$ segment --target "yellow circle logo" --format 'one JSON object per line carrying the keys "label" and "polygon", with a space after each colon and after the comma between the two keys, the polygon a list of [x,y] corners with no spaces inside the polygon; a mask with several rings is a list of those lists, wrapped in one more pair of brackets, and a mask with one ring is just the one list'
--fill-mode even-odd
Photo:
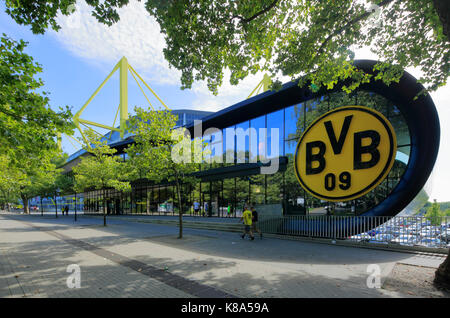
{"label": "yellow circle logo", "polygon": [[294,162],[295,172],[302,187],[314,196],[323,200],[332,201],[346,201],[358,198],[370,191],[383,181],[391,169],[395,160],[397,142],[394,130],[389,121],[379,112],[363,106],[347,106],[332,110],[315,120],[302,135],[297,145]]}

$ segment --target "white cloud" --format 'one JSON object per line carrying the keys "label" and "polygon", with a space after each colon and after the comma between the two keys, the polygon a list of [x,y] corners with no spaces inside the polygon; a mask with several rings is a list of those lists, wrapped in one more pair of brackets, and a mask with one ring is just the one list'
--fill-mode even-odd
{"label": "white cloud", "polygon": [[[91,14],[92,9],[83,1],[77,1],[76,10],[71,16],[59,16],[58,21],[62,28],[59,32],[52,32],[53,36],[65,46],[72,54],[98,66],[110,69],[122,56],[126,56],[130,64],[150,83],[155,83],[167,85],[173,85],[175,90],[181,86],[180,81],[181,72],[170,67],[163,54],[165,43],[164,37],[160,32],[160,28],[157,22],[146,10],[143,2],[132,1],[128,6],[119,9],[120,21],[109,27],[98,22]],[[183,108],[201,109],[215,111],[229,106],[246,98],[262,78],[264,74],[250,75],[238,85],[234,86],[229,83],[230,72],[226,72],[224,82],[219,91],[219,95],[215,96],[209,91],[205,81],[196,82],[190,90],[196,97],[190,105],[182,105]]]}
{"label": "white cloud", "polygon": [[206,109],[213,111],[217,111],[246,99],[259,83],[262,79],[264,75],[263,73],[258,73],[254,75],[249,75],[237,85],[231,85],[229,81],[230,77],[230,71],[226,70],[224,73],[224,80],[222,85],[218,91],[218,95],[214,96],[207,88],[206,82],[202,81],[194,83],[191,90],[197,95],[197,97],[192,104],[195,109]]}
{"label": "white cloud", "polygon": [[168,63],[164,58],[162,51],[165,45],[165,40],[155,19],[149,15],[144,6],[143,2],[134,2],[123,8],[119,9],[120,21],[110,27],[100,23],[91,15],[92,8],[83,1],[77,1],[76,10],[71,16],[59,16],[58,21],[62,28],[59,32],[53,32],[54,36],[68,49],[75,55],[96,64],[108,66],[114,65],[122,56],[126,56],[130,63],[136,69],[140,69],[141,73],[151,80],[166,84],[179,84],[180,72],[174,69],[170,69]]}

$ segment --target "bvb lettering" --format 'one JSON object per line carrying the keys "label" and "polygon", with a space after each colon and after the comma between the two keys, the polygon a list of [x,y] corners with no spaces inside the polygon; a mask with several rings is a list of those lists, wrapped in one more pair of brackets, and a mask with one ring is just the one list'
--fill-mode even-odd
{"label": "bvb lettering", "polygon": [[394,130],[388,120],[380,113],[370,108],[359,106],[348,106],[335,109],[325,114],[312,123],[305,131],[299,141],[296,152],[294,165],[298,180],[303,188],[314,196],[324,200],[333,201],[348,201],[361,196],[368,192],[382,182],[389,172],[395,159],[396,149],[396,139]]}
{"label": "bvb lettering", "polygon": [[[371,168],[379,162],[380,158],[380,154],[377,148],[380,142],[380,134],[373,130],[367,130],[355,133],[354,132],[353,168],[354,170]],[[321,141],[314,141],[306,144],[306,174],[317,174],[321,172],[325,169],[326,163],[324,156],[327,148],[325,143]],[[342,127],[340,136],[338,140],[336,140],[335,133],[332,127],[331,120],[324,123],[328,137],[334,153],[336,155],[340,154],[344,144],[351,120],[353,116],[347,116]],[[368,161],[363,161],[362,157],[364,154],[370,154],[372,158]],[[362,147],[363,139],[370,139],[370,144]],[[320,149],[316,155],[312,153],[315,148]],[[313,162],[317,162],[318,164],[316,168],[312,168]]]}

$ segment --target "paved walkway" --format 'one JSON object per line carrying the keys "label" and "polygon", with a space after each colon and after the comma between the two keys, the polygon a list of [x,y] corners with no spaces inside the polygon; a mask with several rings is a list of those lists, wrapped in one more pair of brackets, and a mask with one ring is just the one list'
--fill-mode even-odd
{"label": "paved walkway", "polygon": [[[381,284],[397,263],[436,267],[445,259],[441,256],[430,256],[284,240],[266,238],[252,241],[243,240],[235,233],[193,229],[185,229],[185,239],[177,239],[178,228],[171,226],[133,222],[122,219],[109,218],[107,227],[103,227],[101,219],[81,216],[76,223],[71,216],[61,216],[56,219],[48,215],[43,217],[0,213],[0,297],[322,297],[412,297],[407,294],[401,294],[387,290],[367,287],[367,265],[376,264],[381,268]],[[77,264],[81,270],[81,288],[68,289],[66,281],[71,273],[66,270],[70,264]]]}

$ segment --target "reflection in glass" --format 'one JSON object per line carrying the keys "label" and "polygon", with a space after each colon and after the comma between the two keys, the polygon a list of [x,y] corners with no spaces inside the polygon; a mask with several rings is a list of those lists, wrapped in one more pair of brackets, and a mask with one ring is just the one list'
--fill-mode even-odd
{"label": "reflection in glass", "polygon": [[298,139],[303,131],[304,129],[302,121],[301,123],[301,119],[304,113],[303,104],[298,104],[285,108],[285,123],[284,128],[285,132],[284,137],[285,135],[285,140],[289,140]]}
{"label": "reflection in glass", "polygon": [[281,172],[277,172],[277,173],[269,175],[266,176],[267,180],[266,182],[267,186],[266,191],[266,200],[267,204],[278,204],[282,203],[283,197],[283,173]]}
{"label": "reflection in glass", "polygon": [[390,116],[389,120],[393,127],[397,138],[397,145],[399,146],[410,145],[410,142],[409,129],[402,115],[397,115],[395,116]]}
{"label": "reflection in glass", "polygon": [[222,131],[217,129],[214,129],[210,136],[210,142],[209,147],[211,162],[210,167],[213,168],[217,168],[222,166],[223,160],[223,140]]}
{"label": "reflection in glass", "polygon": [[[263,138],[264,134],[260,134],[260,128],[266,128],[266,116],[261,116],[251,120],[250,123],[250,127],[254,129],[256,133],[256,137],[251,135],[250,138],[250,144],[252,147],[249,154],[250,162],[257,162],[259,154],[260,158],[265,157],[265,151],[267,154],[267,138]],[[253,138],[258,139],[253,141]]]}
{"label": "reflection in glass", "polygon": [[[198,180],[192,184],[192,190],[191,195],[192,205],[194,205],[194,202],[196,206],[198,202],[198,206],[200,207],[202,206],[202,202],[201,189],[200,191],[201,186],[201,182]],[[202,212],[201,208],[199,211],[193,211],[194,215],[201,215],[201,210]]]}
{"label": "reflection in glass", "polygon": [[392,111],[392,103],[384,98],[384,97],[373,92],[367,91],[357,91],[357,106],[365,106],[376,110],[381,113],[386,117],[389,117],[389,115]]}
{"label": "reflection in glass", "polygon": [[236,149],[237,163],[248,163],[249,161],[249,140],[250,138],[249,121],[246,121],[246,122],[236,125]]}
{"label": "reflection in glass", "polygon": [[249,181],[248,177],[237,177],[236,180],[236,216],[241,216],[242,214],[243,209],[244,205],[249,203]]}
{"label": "reflection in glass", "polygon": [[203,170],[207,170],[211,168],[211,159],[212,155],[210,150],[211,136],[211,135],[207,134],[209,135],[204,135],[202,139],[202,146],[204,150],[203,154],[203,158],[201,168]]}
{"label": "reflection in glass", "polygon": [[236,202],[235,185],[235,178],[228,178],[223,180],[223,196],[224,204],[227,208],[227,216],[235,216],[235,211],[236,207],[235,200]]}
{"label": "reflection in glass", "polygon": [[202,182],[201,184],[202,198],[202,202],[203,206],[201,208],[203,217],[204,216],[206,216],[212,213],[211,206],[210,186],[210,182]]}
{"label": "reflection in glass", "polygon": [[236,138],[234,133],[235,131],[235,126],[232,126],[227,128],[223,130],[223,136],[224,140],[223,144],[224,150],[224,165],[227,166],[234,165],[236,161],[235,155],[236,145]]}
{"label": "reflection in glass", "polygon": [[[273,158],[277,156],[284,156],[283,143],[284,129],[283,118],[284,114],[283,110],[279,110],[279,111],[271,113],[267,115],[267,151],[269,158]],[[278,132],[278,136],[274,136],[272,141],[272,129],[276,129]],[[279,150],[272,154],[272,149],[276,149],[273,147],[277,147]]]}
{"label": "reflection in glass", "polygon": [[251,192],[250,193],[250,197],[251,203],[252,205],[261,204],[265,204],[265,193],[266,189],[265,180],[265,175],[264,175],[258,174],[260,175],[254,175],[250,177],[249,178]]}
{"label": "reflection in glass", "polygon": [[219,181],[212,181],[211,184],[211,215],[214,216],[221,216],[223,212],[223,208],[222,197],[223,196],[222,191],[222,180],[217,180]]}

